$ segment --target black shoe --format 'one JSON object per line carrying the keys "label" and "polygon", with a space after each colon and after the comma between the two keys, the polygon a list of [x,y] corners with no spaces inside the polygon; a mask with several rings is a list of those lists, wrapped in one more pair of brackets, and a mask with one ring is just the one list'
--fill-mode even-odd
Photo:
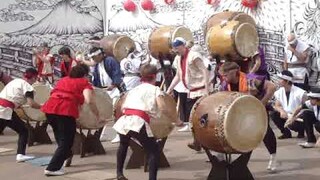
{"label": "black shoe", "polygon": [[118,177],[117,175],[117,180],[129,180],[123,175],[119,175]]}
{"label": "black shoe", "polygon": [[282,134],[282,135],[277,138],[280,139],[287,139],[292,138],[292,135],[290,134]]}
{"label": "black shoe", "polygon": [[201,147],[198,143],[196,143],[192,142],[194,143],[190,143],[189,142],[188,147],[194,150],[199,152],[199,150],[200,152],[202,148]]}

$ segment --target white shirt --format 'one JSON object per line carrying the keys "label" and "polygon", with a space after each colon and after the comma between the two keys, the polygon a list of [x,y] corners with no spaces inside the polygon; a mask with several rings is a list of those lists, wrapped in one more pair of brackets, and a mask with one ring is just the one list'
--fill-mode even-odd
{"label": "white shirt", "polygon": [[[288,69],[293,75],[295,80],[293,81],[296,83],[303,83],[304,81],[305,75],[308,74],[307,68],[302,65],[300,68],[299,66],[293,67],[289,67]],[[299,62],[298,58],[294,55],[292,51],[288,50],[287,50],[286,54],[287,58],[287,61],[289,65],[292,64],[300,64],[303,62]],[[297,45],[295,49],[298,53],[302,53],[306,51],[309,47],[307,44],[299,40],[298,41]]]}
{"label": "white shirt", "polygon": [[[185,86],[181,80],[180,80],[176,86],[174,87],[174,91],[175,90],[180,93],[189,93],[189,91]],[[178,61],[179,60],[175,59],[172,65],[173,68],[176,69],[177,69],[178,65],[177,66]]]}
{"label": "white shirt", "polygon": [[[158,116],[156,98],[162,94],[160,88],[150,84],[146,83],[142,83],[142,84],[129,91],[125,100],[122,106],[122,109],[127,109],[125,108],[141,110],[147,113],[150,117],[150,121],[157,118]],[[147,132],[147,133],[149,137],[153,137],[150,126],[149,125],[145,120],[138,116],[132,115],[128,116],[124,115],[125,116],[120,117],[114,125],[113,127],[117,132],[121,134],[126,135],[130,130],[138,133],[145,124]]]}
{"label": "white shirt", "polygon": [[279,101],[286,113],[291,114],[292,114],[294,110],[298,108],[298,106],[302,104],[303,97],[306,92],[302,89],[293,85],[292,86],[290,92],[289,98],[289,102],[287,102],[287,99],[284,86],[282,87],[274,93],[274,95],[277,101]]}
{"label": "white shirt", "polygon": [[[109,75],[108,75],[104,66],[104,62],[103,61],[98,64],[98,69],[100,78],[100,82],[103,87],[111,86],[112,84],[112,80]],[[107,91],[107,92],[111,98],[111,99],[118,98],[120,96],[120,92],[117,87],[111,90],[112,91]]]}
{"label": "white shirt", "polygon": [[[142,63],[140,58],[130,58],[131,54],[129,54],[127,58],[123,59],[120,63],[120,65],[121,69],[125,76],[124,76],[123,80],[126,86],[127,90],[130,90],[142,83],[140,81],[141,79],[138,74],[140,73],[140,67],[141,63]],[[133,75],[130,75],[131,74]]]}
{"label": "white shirt", "polygon": [[[5,99],[15,104],[15,108],[16,108],[26,103],[27,101],[26,97],[25,96],[26,92],[29,92],[34,91],[34,88],[26,81],[22,79],[18,78],[19,79],[15,79],[8,83],[1,92],[0,94],[0,98]],[[2,107],[0,104],[0,118],[2,119],[11,120],[13,111],[14,110],[10,108]]]}

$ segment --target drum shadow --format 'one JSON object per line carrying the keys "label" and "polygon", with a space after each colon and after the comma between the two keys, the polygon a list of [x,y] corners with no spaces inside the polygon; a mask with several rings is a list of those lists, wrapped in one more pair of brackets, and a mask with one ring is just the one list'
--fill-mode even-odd
{"label": "drum shadow", "polygon": [[186,160],[182,161],[177,158],[175,158],[175,161],[173,160],[174,158],[168,158],[171,167],[170,168],[177,171],[199,171],[207,169],[209,174],[211,168],[211,164],[205,161],[208,159],[204,159],[194,160],[195,159]]}
{"label": "drum shadow", "polygon": [[[89,169],[86,168],[86,171],[94,170],[107,169],[111,169],[111,170],[116,168],[116,163],[104,162],[91,163],[81,164],[74,164],[77,162],[75,162],[69,167],[72,168],[78,168],[85,167],[90,167],[94,166],[93,168],[89,168]],[[74,170],[73,172],[75,172]],[[82,172],[81,170],[80,172]]]}

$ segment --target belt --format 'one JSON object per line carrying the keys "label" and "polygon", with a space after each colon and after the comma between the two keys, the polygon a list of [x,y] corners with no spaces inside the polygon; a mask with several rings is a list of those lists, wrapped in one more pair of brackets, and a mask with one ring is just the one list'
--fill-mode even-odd
{"label": "belt", "polygon": [[143,119],[148,123],[150,123],[150,116],[144,111],[136,109],[125,109],[124,112],[125,115],[134,115],[138,116]]}
{"label": "belt", "polygon": [[8,107],[12,109],[14,109],[15,106],[14,103],[5,99],[0,98],[0,105],[7,108]]}

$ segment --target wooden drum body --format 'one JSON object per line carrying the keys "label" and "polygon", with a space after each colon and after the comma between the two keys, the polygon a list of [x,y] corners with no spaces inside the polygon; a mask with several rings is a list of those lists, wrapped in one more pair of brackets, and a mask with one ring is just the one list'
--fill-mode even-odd
{"label": "wooden drum body", "polygon": [[162,58],[166,58],[170,60],[173,60],[174,56],[175,56],[172,51],[172,43],[175,38],[180,37],[184,38],[187,41],[194,41],[193,35],[190,29],[187,28],[182,26],[163,26],[153,30],[153,31],[149,37],[148,47],[151,54],[154,58],[158,59]]}
{"label": "wooden drum body", "polygon": [[[172,97],[166,94],[164,96],[160,96],[162,101],[164,101],[166,105],[166,107],[165,111],[160,110],[156,116],[155,118],[151,118],[150,123],[150,127],[154,136],[158,139],[164,138],[168,136],[174,128],[173,122],[174,123],[176,122],[176,118],[178,117],[176,109],[176,103]],[[127,95],[122,95],[115,104],[114,109],[114,115],[116,121],[118,119],[123,115],[122,110],[122,106],[125,100],[126,96]]]}
{"label": "wooden drum body", "polygon": [[[100,118],[107,121],[111,119],[112,119],[112,108],[113,110],[112,100],[105,89],[95,88],[94,90],[96,102],[97,107],[99,112]],[[78,119],[77,122],[78,126],[83,129],[99,129],[103,127],[106,123],[103,123],[97,124],[97,121],[95,117],[91,111],[89,106],[88,104],[84,104],[81,108],[80,114]]]}
{"label": "wooden drum body", "polygon": [[204,97],[198,100],[191,112],[190,121],[191,119],[193,125],[195,138],[199,141],[201,145],[217,152],[226,153],[245,153],[251,151],[257,147],[264,138],[267,128],[268,118],[266,110],[262,103],[259,100],[252,96],[236,92],[220,92]]}
{"label": "wooden drum body", "polygon": [[256,26],[255,20],[249,15],[245,13],[241,12],[227,11],[223,11],[225,12],[218,13],[211,16],[207,21],[205,29],[205,35],[210,29],[210,28],[216,25],[220,25],[232,20],[237,21],[238,21],[241,23],[248,23],[254,25],[252,26]]}
{"label": "wooden drum body", "polygon": [[100,46],[103,48],[106,55],[115,57],[118,61],[120,61],[128,56],[130,50],[136,48],[135,45],[134,41],[130,38],[128,36],[122,35],[112,34],[114,35],[109,35],[104,37],[100,42]]}
{"label": "wooden drum body", "polygon": [[207,35],[206,40],[209,52],[211,52],[211,54],[218,55],[223,58],[230,61],[242,60],[245,57],[249,57],[253,55],[258,50],[259,40],[258,35],[256,29],[252,24],[248,23],[241,23],[238,21],[230,21],[222,25],[216,25],[210,28]]}
{"label": "wooden drum body", "polygon": [[[45,121],[46,119],[45,113],[43,113],[40,109],[36,109],[26,106],[22,106],[22,107],[15,109],[15,111],[21,119],[27,120],[30,121]],[[40,103],[38,104],[43,104],[49,99],[51,90],[52,90],[50,86],[41,84],[34,84],[33,86],[35,91],[34,98],[35,102]]]}

